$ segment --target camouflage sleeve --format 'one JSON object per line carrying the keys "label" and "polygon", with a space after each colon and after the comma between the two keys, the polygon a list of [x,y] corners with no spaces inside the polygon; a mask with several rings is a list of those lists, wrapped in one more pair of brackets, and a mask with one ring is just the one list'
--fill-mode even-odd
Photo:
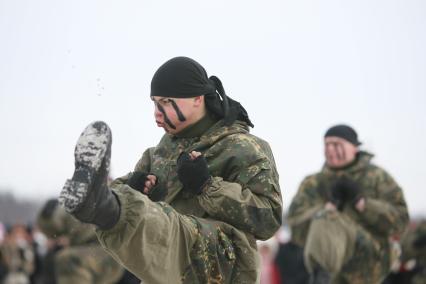
{"label": "camouflage sleeve", "polygon": [[217,219],[230,224],[237,228],[250,233],[259,239],[267,239],[273,236],[280,226],[282,222],[282,200],[278,180],[278,176],[273,159],[261,155],[256,158],[240,155],[238,159],[232,159],[238,161],[233,166],[227,165],[231,168],[235,168],[229,176],[234,176],[226,181],[219,177],[214,177],[211,184],[199,198],[200,204],[209,215]]}
{"label": "camouflage sleeve", "polygon": [[318,180],[313,176],[309,176],[303,180],[297,192],[290,205],[288,213],[287,220],[290,226],[292,234],[292,239],[297,245],[304,246],[310,223],[311,220],[317,212],[324,208],[324,202],[320,195],[320,191],[317,189],[319,185]]}
{"label": "camouflage sleeve", "polygon": [[375,231],[381,234],[389,235],[398,234],[398,235],[402,234],[408,223],[409,217],[405,200],[401,189],[391,176],[383,170],[376,168],[375,172],[370,173],[376,175],[377,181],[378,197],[366,197],[366,203],[365,210],[360,214],[360,218]]}
{"label": "camouflage sleeve", "polygon": [[[151,163],[151,156],[154,149],[153,147],[146,150],[145,150],[142,156],[137,163],[134,169],[134,171],[138,171],[150,173]],[[121,177],[115,179],[110,185],[113,188],[118,185],[126,184],[128,179],[130,178],[131,173],[129,173]]]}

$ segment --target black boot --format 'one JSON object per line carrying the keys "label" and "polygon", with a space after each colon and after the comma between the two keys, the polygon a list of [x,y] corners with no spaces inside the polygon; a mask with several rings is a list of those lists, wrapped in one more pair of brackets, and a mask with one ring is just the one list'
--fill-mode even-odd
{"label": "black boot", "polygon": [[89,124],[78,139],[75,149],[75,170],[72,179],[67,180],[60,194],[59,202],[66,210],[80,221],[97,225],[100,229],[105,230],[112,228],[117,222],[119,218],[120,211],[118,199],[108,187],[107,184],[110,162],[112,138],[111,131],[106,123],[99,121]]}

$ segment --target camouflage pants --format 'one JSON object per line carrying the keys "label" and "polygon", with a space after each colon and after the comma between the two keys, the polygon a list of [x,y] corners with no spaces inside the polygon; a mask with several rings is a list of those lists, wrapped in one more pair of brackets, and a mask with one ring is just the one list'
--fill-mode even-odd
{"label": "camouflage pants", "polygon": [[55,278],[58,284],[93,284],[97,283],[101,284],[114,283],[119,280],[125,270],[106,253],[99,244],[93,244],[93,245],[69,247],[58,252],[55,257]]}
{"label": "camouflage pants", "polygon": [[304,253],[305,263],[309,271],[312,271],[317,264],[332,274],[332,282],[341,284],[344,283],[381,283],[386,276],[389,270],[389,258],[386,262],[386,255],[378,242],[371,238],[370,234],[356,224],[347,216],[338,212],[321,211],[312,221],[308,233]]}
{"label": "camouflage pants", "polygon": [[154,203],[144,195],[123,185],[114,190],[120,201],[121,209],[120,219],[115,227],[108,231],[97,231],[98,238],[102,245],[111,255],[145,283],[189,283],[193,284],[202,283],[258,283],[258,268],[259,260],[255,242],[250,243],[243,233],[224,223],[180,214],[166,203]]}

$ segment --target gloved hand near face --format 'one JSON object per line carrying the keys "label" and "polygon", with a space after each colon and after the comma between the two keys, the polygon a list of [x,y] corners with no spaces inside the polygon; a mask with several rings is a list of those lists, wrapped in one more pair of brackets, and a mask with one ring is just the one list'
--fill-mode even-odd
{"label": "gloved hand near face", "polygon": [[195,195],[201,194],[203,190],[206,185],[211,179],[206,159],[200,152],[193,151],[190,153],[182,152],[179,157],[177,161],[177,171],[179,179],[183,185],[184,190],[191,193]]}

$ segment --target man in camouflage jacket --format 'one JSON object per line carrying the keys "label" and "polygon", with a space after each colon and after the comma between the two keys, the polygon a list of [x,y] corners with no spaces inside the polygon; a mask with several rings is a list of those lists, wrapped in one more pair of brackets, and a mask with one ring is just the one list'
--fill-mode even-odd
{"label": "man in camouflage jacket", "polygon": [[116,283],[122,275],[125,270],[111,256],[106,253],[100,245],[97,239],[94,226],[89,224],[85,224],[76,219],[65,211],[62,207],[57,206],[58,202],[57,199],[50,199],[45,204],[37,217],[37,224],[41,231],[49,238],[58,242],[61,242],[64,247],[56,252],[54,258],[54,269],[48,268],[50,271],[54,271],[54,275],[49,276],[55,278],[55,283],[62,284],[101,284]]}
{"label": "man in camouflage jacket", "polygon": [[111,134],[107,124],[100,122],[93,123],[82,133],[76,147],[76,168],[73,178],[67,181],[60,198],[66,209],[79,219],[97,225],[98,237],[105,250],[146,283],[255,283],[259,281],[259,258],[256,247],[256,239],[267,239],[273,236],[282,223],[282,202],[277,173],[272,152],[267,142],[249,133],[251,123],[245,110],[239,103],[226,96],[221,83],[217,77],[208,77],[203,67],[194,60],[184,57],[176,57],[163,64],[154,75],[151,85],[151,98],[155,106],[155,120],[166,132],[157,146],[146,150],[132,172],[114,181],[110,188],[104,187],[104,173],[108,167],[111,142]]}
{"label": "man in camouflage jacket", "polygon": [[321,172],[309,176],[304,179],[289,208],[288,221],[292,230],[292,239],[304,248],[305,263],[311,274],[313,283],[372,283],[380,283],[390,271],[391,260],[391,252],[390,237],[401,234],[407,224],[409,219],[406,205],[401,188],[387,172],[370,162],[373,155],[359,150],[360,143],[356,133],[351,127],[344,125],[337,125],[327,131],[325,137],[325,150],[326,162]]}

